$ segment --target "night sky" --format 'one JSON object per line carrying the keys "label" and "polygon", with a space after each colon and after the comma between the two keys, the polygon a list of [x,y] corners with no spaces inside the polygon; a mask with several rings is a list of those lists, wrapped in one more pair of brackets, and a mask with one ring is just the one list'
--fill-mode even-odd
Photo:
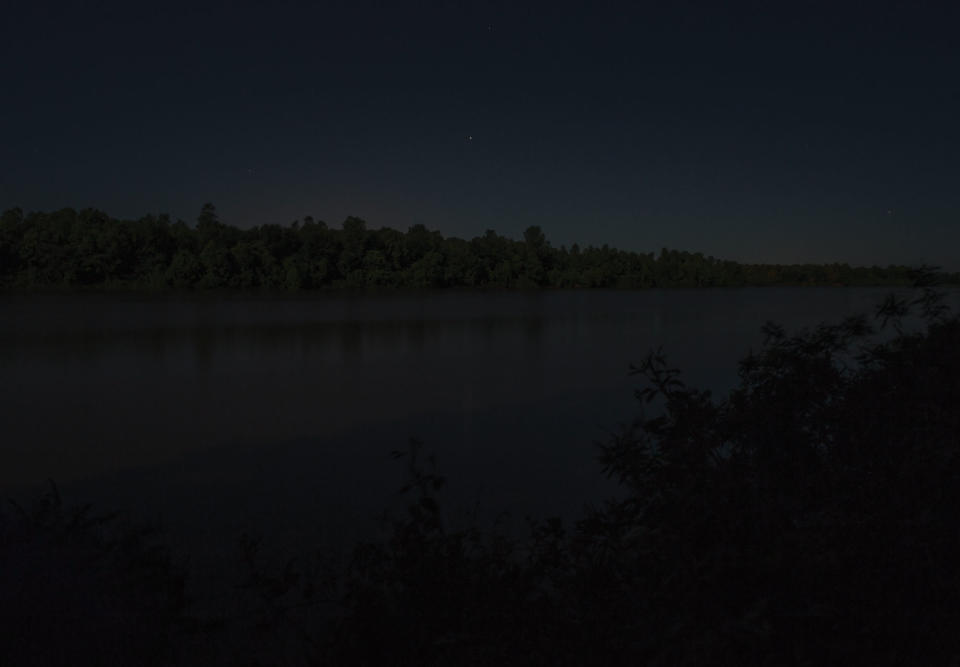
{"label": "night sky", "polygon": [[742,261],[886,263],[930,263],[960,271],[960,3],[810,3],[695,3],[577,4],[354,2],[141,3],[4,3],[0,46],[0,209],[100,208],[116,218],[164,212],[193,222],[203,202],[215,202],[224,221],[241,227],[313,216],[337,227],[348,214],[363,217],[371,228],[424,224],[449,236],[472,238],[490,228],[517,239],[528,225],[541,225],[554,246],[576,242],[649,252],[667,246]]}

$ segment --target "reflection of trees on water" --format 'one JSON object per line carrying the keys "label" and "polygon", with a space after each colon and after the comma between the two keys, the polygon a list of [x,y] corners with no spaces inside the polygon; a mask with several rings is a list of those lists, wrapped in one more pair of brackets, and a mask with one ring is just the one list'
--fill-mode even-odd
{"label": "reflection of trees on water", "polygon": [[6,353],[20,355],[32,351],[59,362],[93,362],[112,357],[132,355],[145,356],[155,362],[173,362],[189,350],[200,369],[206,370],[218,359],[237,357],[285,354],[295,350],[301,360],[312,358],[359,361],[393,355],[399,350],[434,354],[438,349],[453,350],[472,347],[479,338],[491,343],[502,343],[521,332],[523,341],[530,347],[538,346],[549,323],[544,318],[516,316],[473,320],[385,320],[330,322],[303,324],[213,325],[201,327],[162,327],[128,330],[88,330],[23,337],[2,336]]}

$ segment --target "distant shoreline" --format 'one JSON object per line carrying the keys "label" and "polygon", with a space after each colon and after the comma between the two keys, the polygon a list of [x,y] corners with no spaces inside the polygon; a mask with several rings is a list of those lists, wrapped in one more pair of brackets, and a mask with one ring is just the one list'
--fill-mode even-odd
{"label": "distant shoreline", "polygon": [[0,216],[0,292],[89,291],[210,292],[381,291],[437,289],[537,290],[750,287],[909,287],[922,275],[934,275],[941,285],[960,285],[960,272],[930,272],[937,267],[882,266],[851,266],[847,264],[749,264],[720,259],[700,253],[661,248],[658,254],[626,251],[608,247],[552,246],[539,226],[527,227],[521,240],[510,239],[490,230],[470,240],[444,236],[419,224],[403,232],[387,227],[371,230],[361,218],[348,217],[337,230],[309,217],[286,226],[271,224],[244,230],[221,223],[212,204],[206,204],[194,225],[151,214],[136,220],[117,220],[96,209],[63,209],[47,213],[9,209]]}
{"label": "distant shoreline", "polygon": [[[602,288],[575,287],[561,288],[461,287],[422,288],[404,287],[326,287],[298,290],[290,290],[263,288],[248,289],[228,288],[152,288],[135,285],[93,286],[57,286],[23,287],[0,286],[0,297],[27,297],[97,295],[107,296],[124,295],[238,298],[249,297],[275,298],[279,299],[338,294],[362,296],[381,296],[438,293],[508,293],[605,292],[642,292],[660,290],[678,291],[756,289],[920,289],[911,283],[889,284],[772,284],[716,286],[680,286],[625,288],[610,287]],[[944,282],[938,284],[937,288],[952,289],[960,288],[960,282]]]}

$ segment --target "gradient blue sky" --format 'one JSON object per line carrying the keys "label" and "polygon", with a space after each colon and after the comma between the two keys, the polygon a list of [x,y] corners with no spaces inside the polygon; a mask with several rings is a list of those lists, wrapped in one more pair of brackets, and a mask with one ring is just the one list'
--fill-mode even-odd
{"label": "gradient blue sky", "polygon": [[376,3],[356,2],[86,3],[5,3],[0,55],[0,209],[100,208],[119,218],[158,212],[193,221],[204,201],[215,202],[223,220],[241,227],[313,216],[337,227],[347,215],[363,216],[371,227],[423,225],[469,239],[489,228],[517,238],[528,225],[539,224],[554,245],[576,242],[644,251],[673,247],[736,260],[785,262],[930,263],[960,271],[960,46],[960,3],[671,2],[667,3]]}

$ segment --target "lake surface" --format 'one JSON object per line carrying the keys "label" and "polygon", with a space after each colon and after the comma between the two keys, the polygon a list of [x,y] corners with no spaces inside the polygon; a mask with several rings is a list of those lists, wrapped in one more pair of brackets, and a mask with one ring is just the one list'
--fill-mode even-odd
{"label": "lake surface", "polygon": [[[69,498],[161,518],[176,538],[192,548],[249,530],[289,544],[351,534],[395,499],[404,471],[390,455],[415,435],[437,454],[440,472],[448,476],[452,505],[517,513],[575,515],[586,501],[598,500],[613,490],[594,461],[594,445],[638,414],[633,392],[642,380],[628,375],[628,365],[660,345],[690,384],[723,393],[735,386],[738,360],[762,343],[761,324],[771,319],[793,330],[871,310],[889,290],[878,288],[750,288],[640,291],[328,293],[299,296],[157,296],[153,295],[0,296],[0,491],[20,496],[52,477]],[[957,309],[960,293],[952,289],[948,303]]]}

